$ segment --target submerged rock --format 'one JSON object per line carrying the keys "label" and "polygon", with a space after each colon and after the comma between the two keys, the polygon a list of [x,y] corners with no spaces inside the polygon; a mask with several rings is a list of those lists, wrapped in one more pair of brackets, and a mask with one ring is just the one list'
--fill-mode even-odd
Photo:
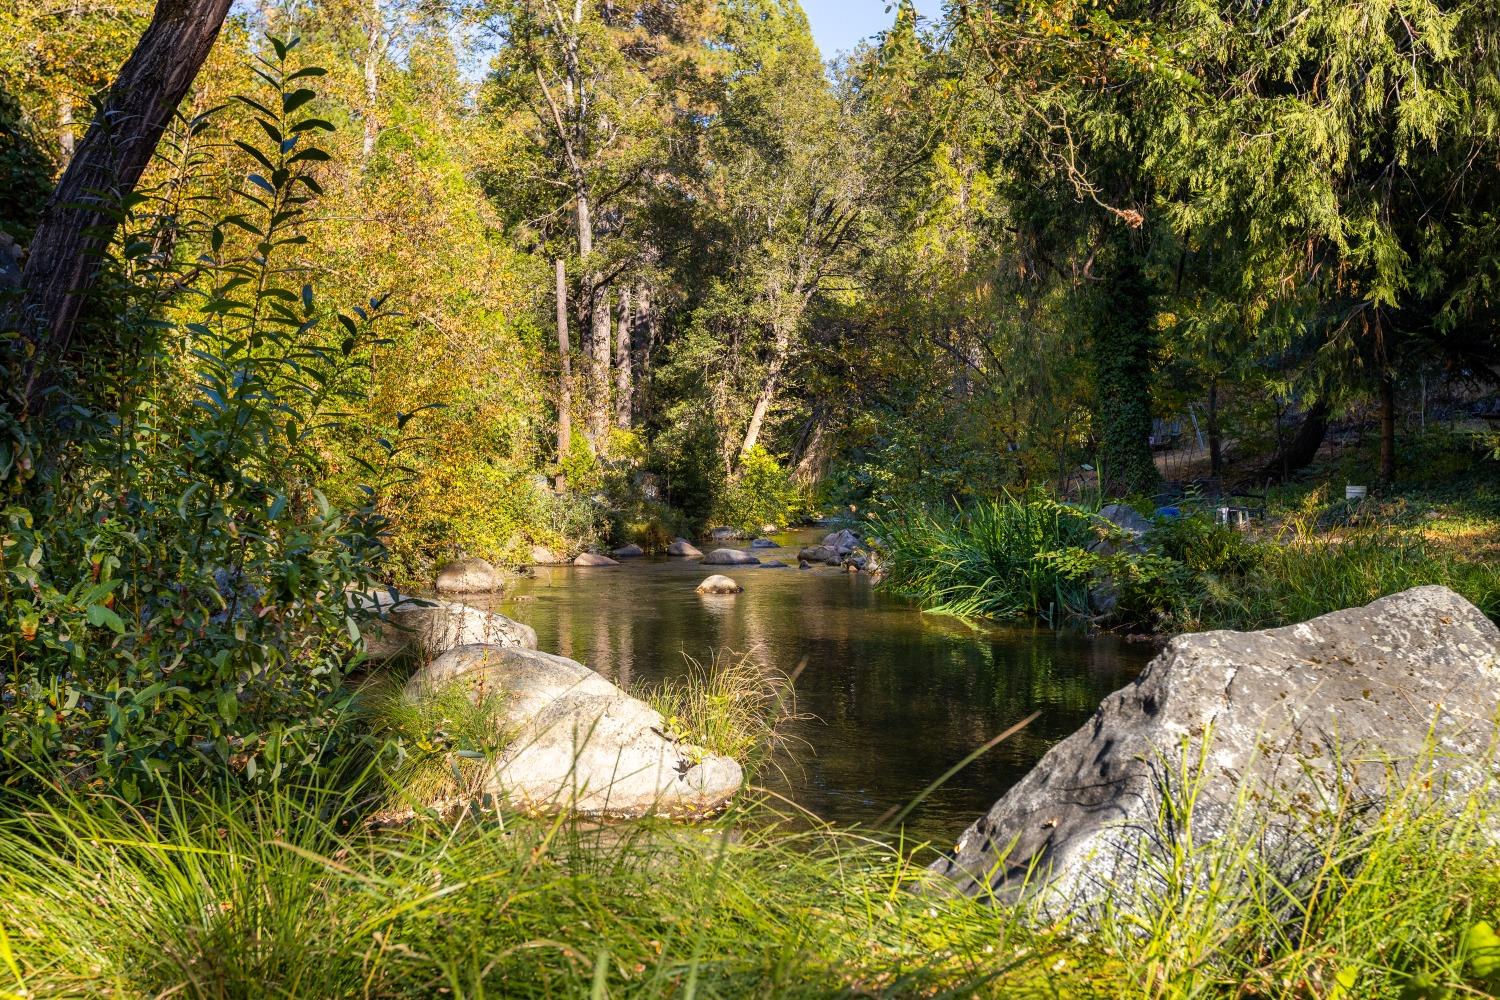
{"label": "submerged rock", "polygon": [[609,817],[633,817],[651,814],[687,817],[705,816],[721,808],[740,788],[744,775],[738,762],[668,738],[668,727],[661,715],[585,666],[563,657],[509,646],[469,645],[451,650],[416,673],[407,684],[407,694],[415,699],[453,683],[468,685],[476,699],[499,691],[501,710],[494,723],[509,739],[504,750],[485,768],[474,794],[491,797],[513,809],[549,813],[568,811]]}
{"label": "submerged rock", "polygon": [[725,575],[715,574],[704,579],[696,588],[696,592],[700,594],[714,594],[719,595],[739,593],[743,591],[743,586]]}
{"label": "submerged rock", "polygon": [[750,547],[755,548],[773,548],[777,547],[777,543],[771,539],[763,537],[757,537],[750,542]]}
{"label": "submerged rock", "polygon": [[611,553],[616,559],[627,558],[635,558],[644,556],[644,550],[638,545],[631,543],[616,549]]}
{"label": "submerged rock", "polygon": [[383,591],[372,594],[354,595],[354,600],[377,619],[360,625],[369,659],[378,662],[404,656],[425,662],[461,645],[480,643],[535,649],[537,644],[536,632],[529,626],[499,614],[455,602],[418,598]]}
{"label": "submerged rock", "polygon": [[760,564],[758,568],[764,569],[769,568],[787,568],[787,564],[779,560],[769,560]]}
{"label": "submerged rock", "polygon": [[676,537],[666,550],[669,556],[688,557],[698,558],[704,554],[684,538]]}
{"label": "submerged rock", "polygon": [[603,567],[620,565],[615,559],[595,553],[585,552],[580,554],[573,560],[572,565],[579,567]]}
{"label": "submerged rock", "polygon": [[[932,866],[967,894],[1038,898],[1048,911],[1093,914],[1108,896],[1127,907],[1137,891],[1163,891],[1173,849],[1247,839],[1288,885],[1319,862],[1335,811],[1347,826],[1413,777],[1431,783],[1429,808],[1458,810],[1475,791],[1490,794],[1500,698],[1500,630],[1475,607],[1448,589],[1429,585],[1292,626],[1250,633],[1218,631],[1176,637],[1132,685],[1107,697],[1089,723],[1050,750],[1031,772],[959,838],[955,856]],[[1184,781],[1192,787],[1191,825],[1163,803],[1182,803]]]}
{"label": "submerged rock", "polygon": [[712,551],[700,561],[706,565],[754,565],[760,563],[757,558],[742,550],[726,548],[720,548]]}
{"label": "submerged rock", "polygon": [[486,560],[478,558],[462,558],[448,562],[438,571],[435,581],[435,588],[438,593],[451,594],[484,593],[498,591],[503,587],[502,578],[494,566]]}
{"label": "submerged rock", "polygon": [[711,541],[728,541],[737,539],[742,537],[742,532],[735,528],[724,526],[712,528],[708,536]]}

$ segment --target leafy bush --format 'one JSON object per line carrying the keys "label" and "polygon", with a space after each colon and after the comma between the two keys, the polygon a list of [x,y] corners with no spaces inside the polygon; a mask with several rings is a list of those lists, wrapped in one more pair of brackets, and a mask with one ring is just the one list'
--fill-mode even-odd
{"label": "leafy bush", "polygon": [[[10,468],[10,494],[28,499],[0,511],[0,744],[22,762],[51,758],[76,779],[102,779],[133,797],[143,777],[183,762],[232,766],[251,780],[274,780],[287,771],[322,767],[343,702],[342,677],[358,648],[360,629],[346,602],[346,588],[368,586],[382,557],[382,523],[369,488],[360,509],[337,510],[316,487],[321,471],[320,436],[364,385],[366,359],[382,314],[379,299],[341,315],[321,305],[310,285],[287,286],[286,248],[301,245],[307,207],[320,190],[315,171],[328,157],[313,138],[332,126],[300,111],[315,95],[302,83],[324,71],[289,64],[290,43],[273,40],[275,58],[260,60],[265,91],[239,100],[269,144],[238,143],[250,164],[231,215],[194,228],[170,205],[139,207],[127,218],[119,269],[134,280],[119,320],[134,342],[104,384],[90,387],[101,408],[72,407],[70,439],[47,442],[67,456],[23,483],[24,466]],[[390,474],[401,446],[381,439],[366,466],[376,479]],[[195,304],[161,308],[163,290],[186,285]],[[210,124],[207,116],[187,123],[181,141],[196,142]]]}
{"label": "leafy bush", "polygon": [[713,518],[716,522],[750,531],[757,531],[764,525],[784,526],[793,523],[805,510],[804,498],[798,486],[775,458],[759,444],[740,456],[736,471],[721,488],[713,509]]}

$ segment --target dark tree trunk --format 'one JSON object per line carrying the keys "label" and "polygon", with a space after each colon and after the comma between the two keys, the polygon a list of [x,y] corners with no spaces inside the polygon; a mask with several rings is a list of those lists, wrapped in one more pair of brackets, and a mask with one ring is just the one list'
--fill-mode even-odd
{"label": "dark tree trunk", "polygon": [[158,0],[153,19],[120,71],[46,207],[31,246],[23,279],[20,327],[34,349],[24,369],[24,397],[32,408],[66,354],[85,298],[97,281],[101,258],[118,224],[118,204],[132,192],[216,39],[232,0]]}
{"label": "dark tree trunk", "polygon": [[1327,401],[1320,398],[1308,409],[1295,435],[1263,467],[1256,480],[1262,482],[1282,482],[1292,473],[1303,469],[1314,460],[1326,435],[1330,407]]}
{"label": "dark tree trunk", "polygon": [[1388,486],[1394,480],[1396,459],[1395,446],[1396,424],[1396,411],[1394,378],[1388,373],[1382,377],[1380,384],[1380,412],[1381,428],[1379,482]]}
{"label": "dark tree trunk", "polygon": [[1217,477],[1222,476],[1223,466],[1222,440],[1218,416],[1218,392],[1217,379],[1212,379],[1209,384],[1207,410],[1207,430],[1210,459],[1210,476]]}

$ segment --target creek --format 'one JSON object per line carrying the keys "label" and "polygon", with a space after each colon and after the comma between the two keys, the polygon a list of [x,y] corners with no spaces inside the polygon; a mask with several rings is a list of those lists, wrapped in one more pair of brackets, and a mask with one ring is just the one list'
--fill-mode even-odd
{"label": "creek", "polygon": [[[1048,747],[1083,724],[1106,694],[1132,679],[1153,653],[1150,647],[1125,643],[1116,637],[1016,627],[971,626],[954,619],[921,614],[911,603],[873,586],[867,576],[832,567],[798,570],[797,551],[826,533],[823,529],[772,535],[781,548],[750,550],[763,561],[782,559],[789,568],[702,566],[694,559],[645,557],[604,568],[538,567],[489,606],[536,628],[540,648],[583,662],[623,687],[652,682],[690,670],[689,657],[706,663],[717,649],[748,653],[767,666],[790,674],[806,659],[795,685],[798,712],[808,715],[788,724],[794,752],[760,779],[760,783],[824,819],[844,824],[869,824],[905,804],[975,748],[1036,710],[1042,714],[1029,726],[964,768],[914,808],[903,823],[908,837],[950,842],[1032,766]],[[735,596],[698,596],[694,586],[714,571],[732,577],[745,587]]]}

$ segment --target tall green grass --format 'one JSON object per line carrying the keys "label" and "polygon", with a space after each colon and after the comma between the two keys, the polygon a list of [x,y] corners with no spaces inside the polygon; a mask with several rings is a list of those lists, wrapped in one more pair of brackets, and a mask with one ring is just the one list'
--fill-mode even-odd
{"label": "tall green grass", "polygon": [[754,802],[701,829],[653,822],[608,825],[472,813],[451,823],[421,818],[399,829],[375,830],[357,822],[369,775],[340,790],[169,787],[149,812],[88,790],[59,790],[44,798],[6,795],[0,810],[0,995],[36,997],[910,997],[1477,997],[1489,989],[1484,933],[1500,912],[1500,849],[1485,835],[1485,813],[1436,810],[1418,785],[1374,820],[1332,829],[1319,868],[1292,885],[1256,863],[1245,842],[1173,847],[1153,888],[1124,895],[1088,933],[1018,908],[918,890],[933,852],[790,818]]}
{"label": "tall green grass", "polygon": [[1001,619],[1035,617],[1057,624],[1088,613],[1086,581],[1071,577],[1041,557],[1051,552],[1085,545],[1094,538],[1092,512],[1039,493],[1016,496],[1006,493],[998,499],[951,511],[922,510],[883,517],[878,525],[886,556],[886,582],[893,590],[918,599],[929,613]]}
{"label": "tall green grass", "polygon": [[1089,552],[1086,547],[1106,526],[1085,509],[1062,504],[1044,494],[1002,498],[953,512],[921,511],[882,522],[890,587],[917,600],[927,612],[999,619],[1032,618],[1058,625],[1095,616],[1089,605],[1089,588],[1107,582],[1117,601],[1105,622],[1113,626],[1167,633],[1216,628],[1256,629],[1292,624],[1421,585],[1440,584],[1459,592],[1494,620],[1500,620],[1500,564],[1482,558],[1470,559],[1393,526],[1379,523],[1345,527],[1337,535],[1297,531],[1255,541],[1198,515],[1161,523],[1145,536],[1141,551]]}
{"label": "tall green grass", "polygon": [[761,772],[775,755],[790,747],[784,724],[798,717],[792,678],[759,662],[752,654],[737,654],[727,650],[715,650],[707,664],[688,657],[688,672],[633,691],[662,715],[671,736],[711,753],[736,759],[751,777]]}

